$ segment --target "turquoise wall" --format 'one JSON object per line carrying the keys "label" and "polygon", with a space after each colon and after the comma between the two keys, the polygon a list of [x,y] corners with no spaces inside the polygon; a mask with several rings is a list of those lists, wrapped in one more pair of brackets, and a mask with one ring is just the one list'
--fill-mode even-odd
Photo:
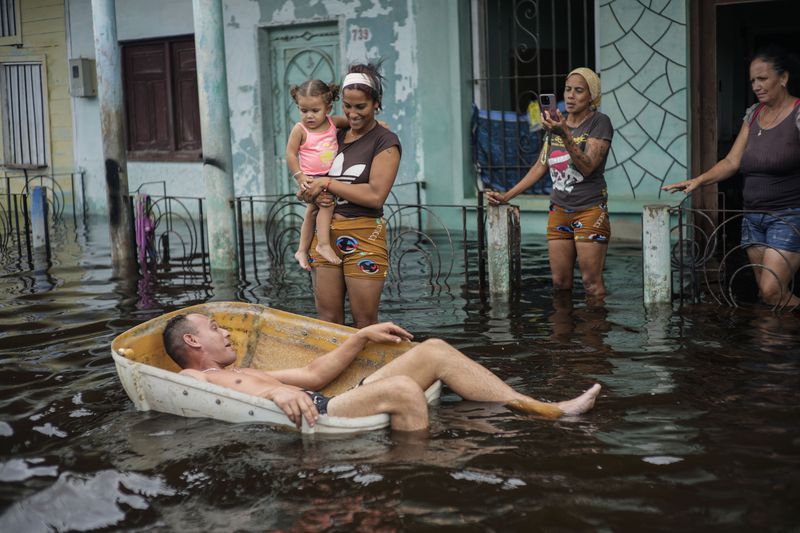
{"label": "turquoise wall", "polygon": [[688,106],[687,85],[688,46],[687,31],[687,8],[685,0],[654,0],[647,2],[632,0],[604,0],[599,2],[597,29],[599,45],[598,66],[602,76],[603,96],[601,108],[611,119],[615,132],[607,167],[606,179],[609,185],[609,206],[612,216],[616,213],[625,236],[637,237],[636,227],[627,227],[640,223],[641,206],[650,203],[677,203],[678,199],[664,194],[660,189],[663,184],[687,178],[689,126],[687,119]]}
{"label": "turquoise wall", "polygon": [[[269,53],[255,35],[260,29],[319,21],[336,21],[339,27],[344,65],[382,57],[385,80],[384,110],[380,116],[400,137],[403,153],[394,193],[399,202],[416,202],[415,188],[407,185],[416,181],[424,182],[423,204],[455,204],[474,203],[475,182],[471,162],[469,115],[472,98],[469,2],[461,0],[371,0],[311,2],[276,0],[259,0],[251,3],[227,3],[226,44],[228,48],[234,159],[238,194],[261,194],[269,191],[270,169],[270,121],[263,98],[257,95],[266,89],[257,77],[259,69],[269,68]],[[460,226],[461,210],[449,209],[438,212],[450,226]],[[259,49],[251,55],[246,50],[254,44]],[[242,51],[233,56],[230,50]]]}
{"label": "turquoise wall", "polygon": [[[685,0],[599,0],[596,5],[597,69],[601,76],[603,95],[600,110],[610,116],[615,132],[606,169],[613,237],[621,239],[638,241],[641,237],[641,206],[653,203],[676,203],[682,199],[664,194],[660,189],[662,184],[687,178],[689,125],[687,121],[688,104],[687,85],[688,46],[687,31],[687,8]],[[548,203],[545,197],[528,196],[515,199],[524,212],[522,226],[525,233],[545,233]]]}
{"label": "turquoise wall", "polygon": [[[385,60],[386,95],[382,117],[397,132],[403,145],[403,156],[395,190],[400,201],[415,201],[414,188],[400,185],[424,180],[423,203],[475,205],[475,174],[472,164],[469,116],[473,96],[470,0],[329,0],[323,1],[261,0],[224,1],[225,36],[233,152],[237,195],[270,193],[270,180],[275,180],[275,163],[269,138],[272,117],[264,104],[272,89],[263,83],[262,72],[270,67],[268,51],[260,37],[268,28],[321,21],[337,25],[343,64],[381,57]],[[611,211],[616,237],[639,239],[641,206],[656,201],[677,201],[661,194],[659,187],[665,182],[686,178],[688,164],[686,0],[600,0],[596,1],[597,65],[602,77],[604,96],[601,109],[610,116],[616,131],[607,168]],[[87,169],[90,191],[97,191],[97,204],[103,201],[102,155],[89,148],[99,143],[98,111],[92,98],[76,102],[76,147],[76,162]],[[118,3],[121,38],[155,37],[191,32],[191,0],[168,0],[172,10],[161,10],[157,25],[133,16],[128,3]],[[168,194],[205,194],[198,164],[136,162],[131,165],[132,185],[151,179],[167,179]],[[517,198],[524,213],[523,232],[544,234],[548,200],[542,196]],[[90,0],[71,0],[73,27],[91,27]],[[70,39],[74,54],[93,58],[91,34],[72,32]],[[460,226],[460,213],[448,219],[452,227]],[[158,0],[143,0],[155,11]]]}
{"label": "turquoise wall", "polygon": [[[475,204],[475,175],[472,165],[470,133],[470,112],[472,103],[470,21],[469,3],[456,0],[433,2],[421,0],[417,4],[418,69],[419,73],[416,116],[420,157],[417,162],[417,174],[426,184],[426,199],[428,204]],[[455,216],[460,224],[460,211],[444,210],[439,214],[448,218]]]}
{"label": "turquoise wall", "polygon": [[237,170],[237,194],[261,194],[272,191],[268,181],[275,179],[270,160],[272,149],[269,137],[272,117],[268,116],[264,96],[269,97],[269,89],[259,82],[259,69],[270,69],[268,51],[258,35],[260,29],[323,21],[337,24],[341,42],[342,67],[338,77],[339,83],[348,64],[382,58],[385,81],[385,95],[380,119],[386,121],[400,138],[404,150],[397,183],[415,181],[420,165],[419,138],[415,111],[418,107],[417,32],[413,1],[374,1],[368,0],[315,2],[282,0],[259,0],[251,2],[226,2],[226,46],[237,51],[234,57],[229,50],[229,84],[231,95],[234,163]]}

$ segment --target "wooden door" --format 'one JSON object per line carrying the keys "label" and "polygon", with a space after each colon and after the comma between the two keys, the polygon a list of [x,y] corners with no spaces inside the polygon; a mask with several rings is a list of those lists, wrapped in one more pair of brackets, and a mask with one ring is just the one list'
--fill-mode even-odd
{"label": "wooden door", "polygon": [[272,82],[271,118],[274,161],[273,173],[275,186],[267,188],[279,194],[286,194],[294,191],[295,185],[286,167],[285,154],[286,142],[293,126],[300,118],[296,106],[290,95],[290,88],[309,79],[319,79],[326,82],[340,82],[341,72],[339,57],[339,31],[336,22],[327,23],[284,26],[269,29],[270,78]]}

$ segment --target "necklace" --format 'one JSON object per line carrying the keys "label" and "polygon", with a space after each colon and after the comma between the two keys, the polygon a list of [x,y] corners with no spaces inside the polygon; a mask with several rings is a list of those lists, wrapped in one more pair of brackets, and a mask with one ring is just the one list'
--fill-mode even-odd
{"label": "necklace", "polygon": [[[200,371],[203,373],[205,373],[213,371],[221,371],[226,369],[214,368],[216,367],[211,367]],[[238,367],[234,367],[230,369],[227,370],[229,370],[236,373],[240,373],[241,371]]]}
{"label": "necklace", "polygon": [[568,127],[573,130],[578,127],[582,124],[589,118],[594,115],[594,111],[589,110],[584,116],[575,118],[575,125],[569,125],[570,119],[574,117],[568,117],[566,122]]}
{"label": "necklace", "polygon": [[[781,107],[775,115],[773,119],[768,126],[762,126],[761,121],[762,120],[758,120],[759,130],[757,136],[761,136],[764,130],[768,130],[772,128],[775,124],[782,113],[783,109],[783,105]],[[763,115],[760,116],[759,119],[763,117]]]}
{"label": "necklace", "polygon": [[366,130],[357,135],[351,130],[348,132],[351,136],[351,141],[344,141],[348,144],[352,143],[361,138],[374,129],[377,124],[377,120],[374,120],[370,127]]}

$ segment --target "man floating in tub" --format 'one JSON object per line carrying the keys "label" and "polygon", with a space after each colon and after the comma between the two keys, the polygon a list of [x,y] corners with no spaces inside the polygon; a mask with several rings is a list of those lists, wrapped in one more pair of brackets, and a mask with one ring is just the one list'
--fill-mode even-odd
{"label": "man floating in tub", "polygon": [[374,324],[359,330],[332,351],[299,368],[269,371],[245,368],[225,368],[236,361],[236,354],[231,344],[230,333],[204,314],[191,313],[176,316],[169,320],[163,334],[164,345],[167,352],[182,369],[181,374],[273,401],[299,427],[304,417],[311,427],[322,413],[338,417],[360,417],[384,413],[390,414],[392,429],[402,431],[426,430],[429,424],[425,390],[438,379],[466,400],[503,403],[512,410],[553,418],[584,413],[592,408],[600,391],[600,385],[596,384],[583,394],[571,400],[555,403],[541,402],[515,391],[491,372],[442,340],[432,339],[422,342],[365,378],[358,386],[330,399],[317,392],[339,376],[369,341],[377,343],[399,343],[413,338],[412,334],[392,323]]}

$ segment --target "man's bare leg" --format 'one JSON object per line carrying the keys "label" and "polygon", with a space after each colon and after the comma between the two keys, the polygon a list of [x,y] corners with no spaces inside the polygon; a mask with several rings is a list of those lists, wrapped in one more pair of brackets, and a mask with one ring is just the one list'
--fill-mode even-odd
{"label": "man's bare leg", "polygon": [[428,428],[428,418],[427,403],[424,392],[416,382],[405,376],[391,376],[376,382],[366,384],[336,396],[328,404],[328,412],[329,416],[350,417],[357,417],[368,416],[381,413],[388,413],[391,417],[391,427],[396,430],[403,431],[420,431]]}
{"label": "man's bare leg", "polygon": [[517,392],[490,371],[472,360],[442,340],[432,339],[418,345],[378,370],[365,380],[365,384],[396,376],[407,376],[413,379],[423,391],[437,380],[441,380],[455,392],[466,400],[490,402],[502,402],[512,409],[523,412],[539,414],[550,418],[583,413],[592,408],[601,388],[597,383],[582,395],[569,401],[554,403],[542,402]]}

